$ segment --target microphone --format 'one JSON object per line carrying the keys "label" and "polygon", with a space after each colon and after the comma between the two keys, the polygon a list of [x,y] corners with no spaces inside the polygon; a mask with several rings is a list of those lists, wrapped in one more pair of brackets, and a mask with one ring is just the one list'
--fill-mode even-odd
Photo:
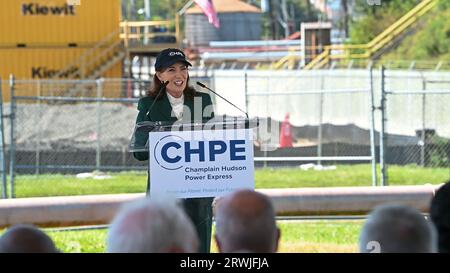
{"label": "microphone", "polygon": [[226,99],[208,87],[202,83],[197,81],[196,84],[203,88],[204,88],[210,91],[219,97],[224,100],[231,105],[246,115],[246,118],[249,119],[247,112],[244,111]]}
{"label": "microphone", "polygon": [[149,108],[146,115],[147,115],[148,118],[148,116],[155,103],[156,102],[158,97],[161,93],[162,91],[166,89],[166,87],[169,83],[169,81],[164,81],[166,82],[162,82],[161,88],[159,90],[152,104]]}

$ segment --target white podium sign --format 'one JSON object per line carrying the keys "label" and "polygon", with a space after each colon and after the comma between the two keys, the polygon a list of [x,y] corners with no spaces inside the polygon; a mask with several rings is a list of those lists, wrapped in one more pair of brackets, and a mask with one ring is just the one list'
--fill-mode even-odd
{"label": "white podium sign", "polygon": [[253,139],[252,129],[230,129],[226,130],[208,130],[153,132],[149,132],[149,145],[150,191],[150,196],[169,196],[179,198],[212,197],[224,195],[242,188],[254,189],[254,172]]}

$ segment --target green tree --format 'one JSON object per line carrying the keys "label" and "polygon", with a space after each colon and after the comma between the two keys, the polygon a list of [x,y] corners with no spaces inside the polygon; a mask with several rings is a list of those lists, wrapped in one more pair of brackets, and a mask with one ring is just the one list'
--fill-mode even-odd
{"label": "green tree", "polygon": [[439,5],[430,13],[422,19],[414,34],[405,38],[401,43],[398,48],[383,57],[383,59],[417,60],[434,61],[450,59],[450,26],[448,23],[450,20],[450,1],[446,0],[440,0]]}
{"label": "green tree", "polygon": [[[181,9],[188,1],[182,0],[184,1],[176,0],[151,0],[150,3],[152,20],[173,20],[175,17],[175,13]],[[145,14],[138,14],[138,10],[144,8],[145,6],[144,0],[134,0],[134,9],[124,13],[127,17],[129,16],[128,20],[132,20],[133,16],[138,20],[145,20]],[[131,4],[132,0],[123,0],[123,7],[129,8],[133,8]]]}
{"label": "green tree", "polygon": [[[300,30],[300,26],[302,22],[306,22],[317,21],[321,12],[314,8],[308,0],[286,0],[286,7],[288,15],[288,22],[290,26],[290,33]],[[270,37],[274,39],[284,38],[284,32],[282,31],[283,27],[279,21],[282,17],[281,4],[281,0],[268,0],[271,1],[271,5],[270,5],[272,9],[271,13],[264,14],[264,37]],[[257,7],[260,7],[260,0],[256,0],[255,3]]]}
{"label": "green tree", "polygon": [[419,3],[422,0],[382,0],[380,5],[368,5],[366,1],[355,1],[355,14],[354,18],[350,24],[350,36],[352,44],[366,43],[370,41],[406,13]]}

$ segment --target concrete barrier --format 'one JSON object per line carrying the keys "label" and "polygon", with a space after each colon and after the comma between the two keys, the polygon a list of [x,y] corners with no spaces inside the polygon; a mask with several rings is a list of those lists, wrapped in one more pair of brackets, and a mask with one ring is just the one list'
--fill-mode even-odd
{"label": "concrete barrier", "polygon": [[[426,185],[423,186],[360,187],[313,188],[287,189],[263,189],[258,191],[271,197],[278,215],[294,215],[298,216],[311,215],[363,215],[368,213],[377,205],[392,202],[406,204],[414,207],[423,212],[428,212],[431,199],[440,185]],[[24,198],[0,200],[0,227],[6,227],[21,223],[27,223],[45,227],[55,227],[89,225],[108,224],[112,220],[118,209],[122,203],[145,197],[145,194],[115,194],[113,195],[100,195],[78,196],[50,197]]]}

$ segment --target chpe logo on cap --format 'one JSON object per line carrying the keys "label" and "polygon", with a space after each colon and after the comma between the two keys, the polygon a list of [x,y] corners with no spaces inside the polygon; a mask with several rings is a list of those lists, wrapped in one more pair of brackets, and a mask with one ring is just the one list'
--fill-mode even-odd
{"label": "chpe logo on cap", "polygon": [[168,55],[171,56],[179,55],[183,57],[184,57],[183,53],[179,51],[172,51],[171,53],[170,51]]}

